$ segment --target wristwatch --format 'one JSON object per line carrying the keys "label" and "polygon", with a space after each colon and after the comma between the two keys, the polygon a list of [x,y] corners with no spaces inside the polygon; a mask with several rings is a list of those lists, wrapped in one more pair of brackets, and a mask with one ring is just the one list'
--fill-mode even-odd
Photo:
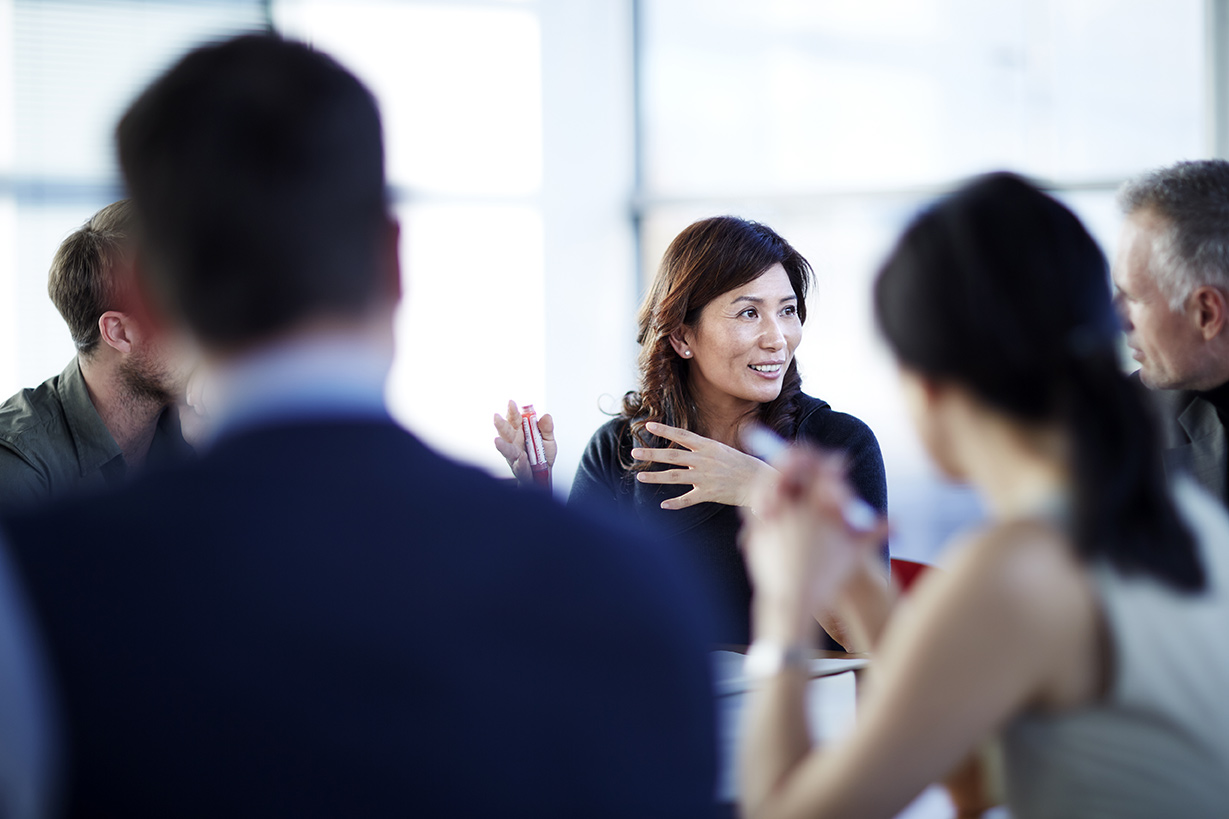
{"label": "wristwatch", "polygon": [[785,645],[760,640],[753,642],[746,654],[743,667],[744,676],[754,679],[763,679],[771,677],[785,670],[796,670],[805,671],[809,669],[811,654],[810,648],[802,645]]}

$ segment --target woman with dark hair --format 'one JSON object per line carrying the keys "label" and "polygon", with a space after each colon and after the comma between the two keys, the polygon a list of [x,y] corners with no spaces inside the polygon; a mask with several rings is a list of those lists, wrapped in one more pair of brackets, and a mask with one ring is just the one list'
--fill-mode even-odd
{"label": "woman with dark hair", "polygon": [[[756,478],[773,468],[742,451],[741,432],[751,423],[763,424],[786,438],[845,453],[855,491],[882,514],[886,509],[886,486],[882,460],[874,434],[862,422],[804,394],[794,352],[800,342],[812,272],[809,263],[778,234],[761,224],[723,215],[687,226],[671,243],[639,313],[640,388],[625,395],[621,413],[596,432],[583,455],[568,503],[619,510],[677,538],[692,552],[719,605],[724,622],[718,637],[723,643],[748,643],[751,589],[736,538],[741,522],[737,508],[749,506],[749,491]],[[510,404],[508,418],[496,415],[497,446],[522,481],[529,477],[516,405]],[[831,615],[820,613],[822,623],[839,640],[849,640]],[[553,433],[553,420],[542,417],[543,435]]]}
{"label": "woman with dark hair", "polygon": [[880,272],[874,291],[878,324],[895,354],[916,428],[942,471],[975,487],[989,509],[990,523],[965,538],[950,570],[926,576],[877,638],[873,672],[854,732],[838,748],[811,749],[804,712],[806,678],[797,647],[810,644],[810,611],[830,604],[844,577],[876,543],[880,530],[855,532],[838,515],[848,490],[838,464],[797,448],[781,459],[782,478],[761,488],[747,534],[748,559],[757,589],[755,635],[747,671],[760,679],[750,706],[741,763],[744,815],[751,817],[893,816],[928,784],[945,776],[993,734],[1002,731],[1008,804],[1014,817],[1220,817],[1229,803],[1229,645],[1224,638],[1229,622],[1229,520],[1218,503],[1186,480],[1167,490],[1154,432],[1133,387],[1117,366],[1118,333],[1103,255],[1073,213],[1017,176],[998,174],[976,180],[915,219]]}

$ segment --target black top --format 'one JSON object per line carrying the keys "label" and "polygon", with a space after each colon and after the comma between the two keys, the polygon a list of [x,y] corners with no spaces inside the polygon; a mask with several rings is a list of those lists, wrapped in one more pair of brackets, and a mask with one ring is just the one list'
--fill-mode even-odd
{"label": "black top", "polygon": [[65,817],[660,817],[706,817],[712,813],[716,760],[707,630],[697,593],[666,548],[628,533],[625,525],[559,507],[543,493],[519,492],[434,453],[390,421],[299,421],[225,436],[194,465],[138,478],[120,491],[9,518],[2,525],[41,627],[67,730]]}
{"label": "black top", "polygon": [[1200,397],[1212,404],[1215,408],[1220,419],[1223,425],[1227,424],[1225,419],[1229,418],[1229,382],[1212,389],[1200,393]]}
{"label": "black top", "polygon": [[[738,508],[718,503],[703,503],[680,510],[662,510],[659,503],[691,490],[689,485],[661,485],[640,483],[620,465],[630,462],[631,436],[628,419],[617,417],[603,425],[592,437],[582,457],[569,497],[569,504],[616,510],[639,521],[653,531],[667,534],[682,545],[708,586],[723,617],[719,635],[721,643],[747,644],[750,639],[751,584],[736,540],[741,522]],[[855,491],[881,514],[886,514],[887,498],[885,472],[879,446],[873,432],[862,421],[850,415],[834,411],[826,402],[801,394],[803,408],[795,437],[823,449],[844,451],[847,455],[850,481]],[[824,647],[839,648],[834,642],[827,640]],[[888,553],[885,543],[884,558],[886,564]]]}

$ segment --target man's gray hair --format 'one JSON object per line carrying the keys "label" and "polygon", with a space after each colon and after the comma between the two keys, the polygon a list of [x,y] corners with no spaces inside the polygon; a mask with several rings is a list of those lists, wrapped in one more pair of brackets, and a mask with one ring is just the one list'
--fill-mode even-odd
{"label": "man's gray hair", "polygon": [[1127,215],[1150,209],[1169,224],[1154,244],[1151,271],[1161,292],[1175,311],[1182,311],[1191,294],[1197,287],[1210,285],[1229,293],[1229,162],[1217,159],[1180,162],[1174,165],[1148,172],[1126,182],[1118,191],[1118,202]]}

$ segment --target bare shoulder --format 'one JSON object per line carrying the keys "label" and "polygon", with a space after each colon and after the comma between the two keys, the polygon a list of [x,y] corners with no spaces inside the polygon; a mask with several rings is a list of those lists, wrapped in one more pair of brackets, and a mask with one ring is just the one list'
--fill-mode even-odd
{"label": "bare shoulder", "polygon": [[1040,673],[1036,705],[1058,707],[1075,704],[1092,696],[1101,683],[1103,644],[1103,619],[1092,578],[1078,557],[1069,535],[1056,525],[1042,520],[1023,520],[992,524],[966,536],[957,546],[958,556],[935,593],[941,593],[950,613],[962,618],[977,618],[980,627],[992,630],[1016,653],[1034,658]]}
{"label": "bare shoulder", "polygon": [[1037,602],[1037,593],[1047,596],[1057,586],[1083,579],[1084,571],[1076,555],[1074,545],[1066,532],[1050,522],[1041,520],[1019,520],[989,525],[968,534],[957,545],[958,556],[951,566],[952,578],[961,586],[968,585],[1005,598],[1006,604],[1031,606]]}

